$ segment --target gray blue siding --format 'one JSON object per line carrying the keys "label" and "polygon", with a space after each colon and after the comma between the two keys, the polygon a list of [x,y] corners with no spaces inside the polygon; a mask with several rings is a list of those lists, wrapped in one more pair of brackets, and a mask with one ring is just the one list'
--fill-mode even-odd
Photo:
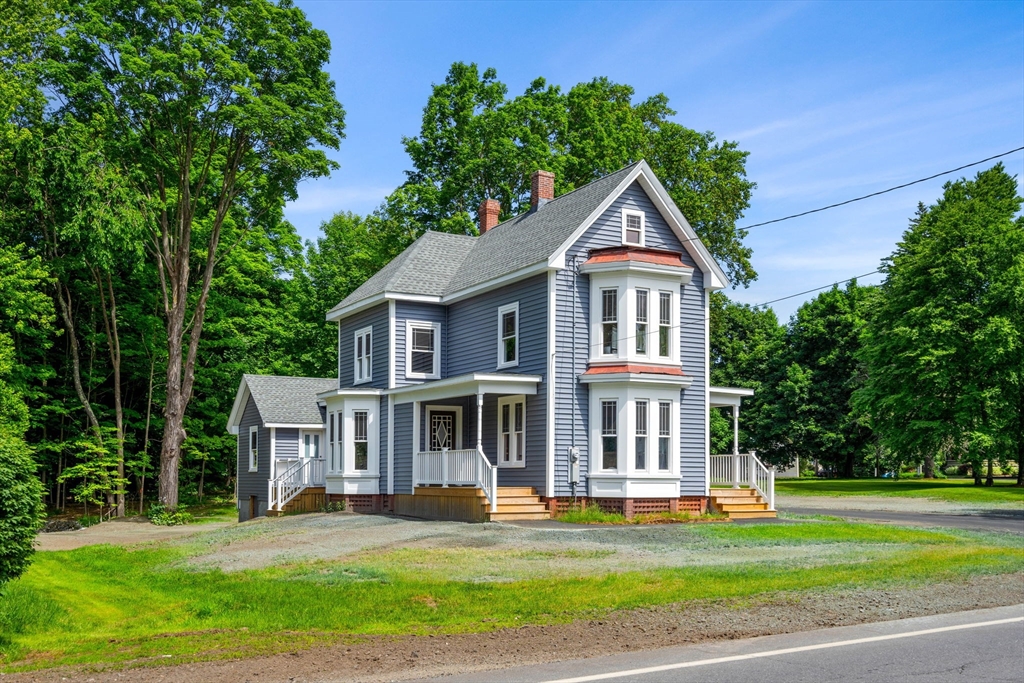
{"label": "gray blue siding", "polygon": [[300,453],[299,436],[299,430],[296,428],[275,428],[275,458],[298,457]]}
{"label": "gray blue siding", "polygon": [[371,339],[372,351],[372,377],[370,382],[358,385],[361,387],[388,388],[388,337],[389,333],[388,304],[383,303],[344,319],[339,323],[339,388],[354,387],[355,332],[372,325]]}
{"label": "gray blue siding", "polygon": [[[237,443],[237,471],[238,475],[237,494],[239,506],[239,521],[249,520],[249,504],[250,496],[257,497],[257,516],[265,515],[268,504],[268,481],[270,470],[270,430],[262,426],[263,422],[252,396],[250,396],[245,406],[240,422]],[[258,426],[258,472],[249,472],[249,435],[251,426]]]}
{"label": "gray blue siding", "polygon": [[440,365],[440,377],[447,377],[447,327],[446,323],[447,311],[445,306],[438,304],[433,304],[398,301],[396,305],[395,344],[395,370],[396,386],[401,386],[419,383],[424,380],[415,379],[409,380],[406,376],[406,328],[407,320],[436,323],[440,323],[440,339],[436,341],[441,354]]}
{"label": "gray blue siding", "polygon": [[587,250],[621,245],[621,213],[624,207],[643,211],[645,215],[645,243],[647,247],[682,251],[683,262],[695,267],[692,283],[683,287],[680,301],[682,326],[680,332],[683,371],[694,378],[692,386],[682,394],[680,452],[683,495],[701,495],[704,491],[704,372],[703,277],[695,263],[639,183],[634,183],[624,191],[566,253],[567,268],[557,274],[556,342],[557,346],[556,369],[555,480],[557,496],[571,495],[568,479],[568,449],[573,443],[580,448],[581,481],[576,490],[578,495],[587,491],[586,473],[589,469],[588,419],[589,390],[576,380],[586,369],[589,356],[589,276],[574,274],[574,263],[580,266],[587,257]]}
{"label": "gray blue siding", "polygon": [[[450,305],[448,313],[448,338],[451,352],[448,362],[448,376],[456,376],[473,372],[529,374],[539,375],[545,378],[537,386],[537,394],[526,396],[526,468],[500,468],[498,477],[500,486],[534,486],[543,495],[546,474],[547,368],[547,339],[548,305],[547,274],[542,274]],[[498,309],[503,305],[519,302],[519,365],[498,371]],[[493,464],[497,461],[497,395],[487,395],[483,406],[484,452]],[[474,398],[463,412],[471,412],[475,424],[476,406]],[[475,425],[472,441],[475,445]],[[465,422],[471,421],[467,415]]]}
{"label": "gray blue siding", "polygon": [[413,408],[412,402],[394,405],[394,463],[395,473],[394,494],[411,494],[412,490]]}

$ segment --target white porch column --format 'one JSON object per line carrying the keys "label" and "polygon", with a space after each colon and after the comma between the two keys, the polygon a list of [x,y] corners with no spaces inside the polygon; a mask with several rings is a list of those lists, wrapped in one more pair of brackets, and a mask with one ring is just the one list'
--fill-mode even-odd
{"label": "white porch column", "polygon": [[738,445],[738,424],[739,406],[737,405],[732,406],[733,420],[734,441],[733,448],[733,454],[739,454]]}
{"label": "white porch column", "polygon": [[479,393],[476,395],[477,399],[477,445],[477,450],[481,453],[483,452],[482,445],[482,412],[484,397],[484,393]]}
{"label": "white porch column", "polygon": [[413,401],[413,438],[414,440],[412,445],[413,457],[412,488],[413,495],[418,484],[418,477],[420,462],[419,454],[420,448],[420,401]]}

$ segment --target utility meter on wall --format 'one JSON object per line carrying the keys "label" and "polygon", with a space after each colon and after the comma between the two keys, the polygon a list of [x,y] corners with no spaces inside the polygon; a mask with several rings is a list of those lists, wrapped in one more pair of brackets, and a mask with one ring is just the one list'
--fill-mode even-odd
{"label": "utility meter on wall", "polygon": [[569,459],[569,484],[578,484],[580,476],[579,453],[579,447],[568,447]]}

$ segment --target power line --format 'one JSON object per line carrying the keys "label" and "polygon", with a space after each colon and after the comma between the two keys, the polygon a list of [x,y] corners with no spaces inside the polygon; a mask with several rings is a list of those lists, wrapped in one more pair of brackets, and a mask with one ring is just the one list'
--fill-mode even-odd
{"label": "power line", "polygon": [[1023,146],[990,157],[929,176],[886,189],[830,205],[775,219],[738,228],[738,230],[748,230],[752,228],[776,223],[842,206],[887,193],[946,175],[1024,150]]}
{"label": "power line", "polygon": [[[751,305],[751,308],[757,308],[781,301],[791,299],[806,294],[818,291],[850,282],[854,280],[876,274],[882,271],[876,270],[869,273],[859,275],[817,287],[783,297],[760,303]],[[703,324],[705,320],[704,316],[681,322],[679,325],[668,326],[672,329],[680,329],[689,325],[696,324]],[[634,339],[638,336],[634,334],[626,337],[616,337],[620,341],[628,341]],[[649,324],[650,329],[648,334],[653,334],[658,327],[665,327],[660,325],[653,325]],[[589,345],[592,347],[603,345],[603,340]]]}

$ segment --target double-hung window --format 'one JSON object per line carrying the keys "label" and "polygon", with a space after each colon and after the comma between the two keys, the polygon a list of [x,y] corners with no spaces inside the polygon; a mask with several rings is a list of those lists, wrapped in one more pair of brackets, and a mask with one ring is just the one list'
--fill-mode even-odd
{"label": "double-hung window", "polygon": [[635,469],[640,470],[645,470],[647,466],[648,413],[648,401],[644,400],[637,400],[635,403],[636,422],[635,429]]}
{"label": "double-hung window", "polygon": [[519,395],[500,398],[498,406],[499,418],[499,466],[506,467],[525,467],[525,396]]}
{"label": "double-hung window", "polygon": [[248,468],[250,472],[256,472],[258,469],[258,426],[251,426],[249,433],[249,463]]}
{"label": "double-hung window", "polygon": [[623,227],[622,240],[624,244],[630,244],[640,246],[644,246],[644,213],[636,211],[623,210]]}
{"label": "double-hung window", "polygon": [[355,332],[355,338],[354,379],[354,383],[362,383],[372,380],[372,341],[371,337],[372,327],[367,327]]}
{"label": "double-hung window", "polygon": [[339,471],[338,462],[338,435],[336,431],[336,427],[337,413],[331,411],[328,415],[328,429],[327,438],[328,436],[329,471]]}
{"label": "double-hung window", "polygon": [[636,304],[635,345],[636,353],[642,355],[647,355],[648,306],[648,290],[644,289],[636,289]]}
{"label": "double-hung window", "polygon": [[671,357],[670,349],[671,331],[672,292],[659,292],[659,356],[664,357]]}
{"label": "double-hung window", "polygon": [[603,355],[618,355],[618,348],[617,308],[618,298],[618,290],[614,288],[601,290],[602,302],[602,333]]}
{"label": "double-hung window", "polygon": [[362,410],[355,410],[353,414],[354,465],[354,469],[358,471],[364,471],[368,470],[368,457],[369,453],[368,432],[368,411]]}
{"label": "double-hung window", "polygon": [[618,452],[617,425],[618,417],[616,400],[601,400],[602,438],[602,468],[606,470],[613,470],[618,468]]}
{"label": "double-hung window", "polygon": [[435,379],[439,377],[440,365],[440,356],[438,347],[440,332],[440,326],[436,323],[423,323],[408,321],[407,326],[407,362],[406,371],[407,377]]}
{"label": "double-hung window", "polygon": [[661,401],[659,404],[659,427],[658,450],[658,469],[665,471],[670,470],[671,421],[672,403],[669,401]]}
{"label": "double-hung window", "polygon": [[518,302],[499,307],[498,312],[499,335],[498,344],[498,369],[518,365],[519,356],[518,339],[519,307]]}

